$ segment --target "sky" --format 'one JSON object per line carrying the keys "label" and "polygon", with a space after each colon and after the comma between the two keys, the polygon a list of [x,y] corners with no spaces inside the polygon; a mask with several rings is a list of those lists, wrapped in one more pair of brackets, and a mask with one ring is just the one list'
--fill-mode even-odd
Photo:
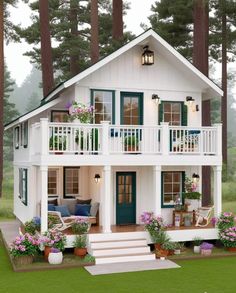
{"label": "sky", "polygon": [[[22,55],[29,49],[29,45],[24,42],[20,43],[11,43],[5,47],[5,54],[7,66],[11,73],[11,77],[15,80],[19,87],[21,85],[25,78],[30,72],[32,66],[29,58]],[[127,29],[137,35],[143,32],[142,28],[140,27],[140,23],[146,23],[149,27],[149,22],[147,18],[151,13],[150,9],[155,0],[129,0],[130,4],[130,8],[124,18],[124,22],[127,27]],[[29,25],[31,22],[30,17],[31,11],[27,5],[19,1],[17,8],[11,8],[11,21],[16,24],[20,24],[24,27]]]}

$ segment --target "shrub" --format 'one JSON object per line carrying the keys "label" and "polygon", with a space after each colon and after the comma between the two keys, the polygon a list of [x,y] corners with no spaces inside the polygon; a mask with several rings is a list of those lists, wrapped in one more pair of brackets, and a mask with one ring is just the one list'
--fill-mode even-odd
{"label": "shrub", "polygon": [[219,233],[219,236],[221,241],[225,247],[236,247],[236,227],[231,227],[229,228],[224,230]]}
{"label": "shrub", "polygon": [[38,238],[38,237],[30,235],[31,234],[26,233],[26,234],[21,236],[17,236],[13,242],[12,242],[10,250],[10,254],[15,257],[18,256],[24,256],[29,255],[33,256],[37,254],[39,250],[39,246],[40,242]]}
{"label": "shrub", "polygon": [[58,249],[61,251],[63,251],[65,249],[66,241],[66,237],[63,233],[59,232],[55,232],[49,231],[43,234],[40,239],[40,243],[45,246],[53,247]]}
{"label": "shrub", "polygon": [[77,217],[73,223],[71,227],[74,234],[81,234],[79,235],[87,233],[90,227],[90,224],[88,219],[80,217]]}
{"label": "shrub", "polygon": [[142,223],[144,223],[145,230],[148,231],[152,239],[155,243],[159,243],[155,241],[157,239],[162,236],[158,233],[165,228],[162,217],[158,216],[156,218],[152,212],[145,212],[141,215],[140,219]]}
{"label": "shrub", "polygon": [[86,248],[87,244],[87,239],[86,235],[78,235],[80,236],[76,236],[76,238],[73,244],[75,248]]}
{"label": "shrub", "polygon": [[41,227],[41,219],[38,217],[34,217],[32,220],[25,222],[24,226],[25,232],[30,234],[31,235],[35,235],[37,231],[38,232],[39,232]]}
{"label": "shrub", "polygon": [[224,230],[234,226],[234,217],[233,213],[229,212],[225,212],[221,214],[217,221],[217,226],[220,232],[224,231]]}

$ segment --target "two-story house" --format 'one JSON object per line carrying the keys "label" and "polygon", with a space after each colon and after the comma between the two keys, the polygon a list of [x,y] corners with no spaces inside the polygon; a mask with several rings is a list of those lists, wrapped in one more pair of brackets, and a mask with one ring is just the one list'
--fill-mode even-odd
{"label": "two-story house", "polygon": [[[48,198],[54,197],[63,198],[78,197],[82,199],[91,199],[100,203],[99,214],[100,233],[93,234],[91,239],[111,239],[116,226],[126,225],[126,232],[132,232],[134,238],[147,237],[146,232],[135,230],[140,221],[140,214],[145,211],[152,211],[157,215],[162,215],[166,223],[171,224],[173,220],[173,210],[176,197],[182,198],[185,176],[192,178],[194,173],[199,179],[197,190],[201,193],[201,166],[211,166],[213,170],[213,201],[215,216],[221,212],[221,179],[222,161],[221,148],[222,138],[220,123],[207,128],[202,125],[202,101],[222,96],[222,90],[190,63],[152,30],[148,30],[113,53],[57,87],[44,99],[39,107],[8,124],[5,129],[14,128],[14,213],[19,220],[23,222],[41,214],[42,232],[47,230],[48,212]],[[68,112],[65,105],[74,100],[89,105],[93,105],[95,109],[93,124],[80,124],[76,122],[65,122]],[[195,236],[200,236],[206,239],[213,239],[217,237],[217,231],[213,227],[184,229],[174,228],[167,231],[174,241],[189,241]],[[53,140],[63,140],[62,144],[53,144]]]}

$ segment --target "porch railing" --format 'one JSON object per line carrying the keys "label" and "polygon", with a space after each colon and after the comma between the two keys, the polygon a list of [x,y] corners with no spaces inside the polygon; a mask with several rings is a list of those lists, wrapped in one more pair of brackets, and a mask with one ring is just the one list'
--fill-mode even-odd
{"label": "porch railing", "polygon": [[105,121],[100,124],[55,123],[48,122],[46,119],[42,119],[40,123],[35,123],[32,127],[32,154],[43,154],[43,155],[60,153],[67,154],[83,154],[92,155],[97,154],[110,155],[119,154],[164,155],[186,154],[199,155],[221,155],[221,144],[222,128],[221,124],[217,124],[212,127],[201,127],[169,126],[166,122],[156,126],[124,125],[111,125]]}

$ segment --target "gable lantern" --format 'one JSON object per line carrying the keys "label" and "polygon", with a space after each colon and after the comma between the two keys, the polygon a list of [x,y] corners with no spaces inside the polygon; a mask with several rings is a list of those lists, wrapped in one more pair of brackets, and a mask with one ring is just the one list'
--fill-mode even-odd
{"label": "gable lantern", "polygon": [[142,49],[144,49],[144,51],[142,55],[142,65],[153,65],[154,63],[154,52],[150,50],[149,51],[149,46],[146,46]]}

